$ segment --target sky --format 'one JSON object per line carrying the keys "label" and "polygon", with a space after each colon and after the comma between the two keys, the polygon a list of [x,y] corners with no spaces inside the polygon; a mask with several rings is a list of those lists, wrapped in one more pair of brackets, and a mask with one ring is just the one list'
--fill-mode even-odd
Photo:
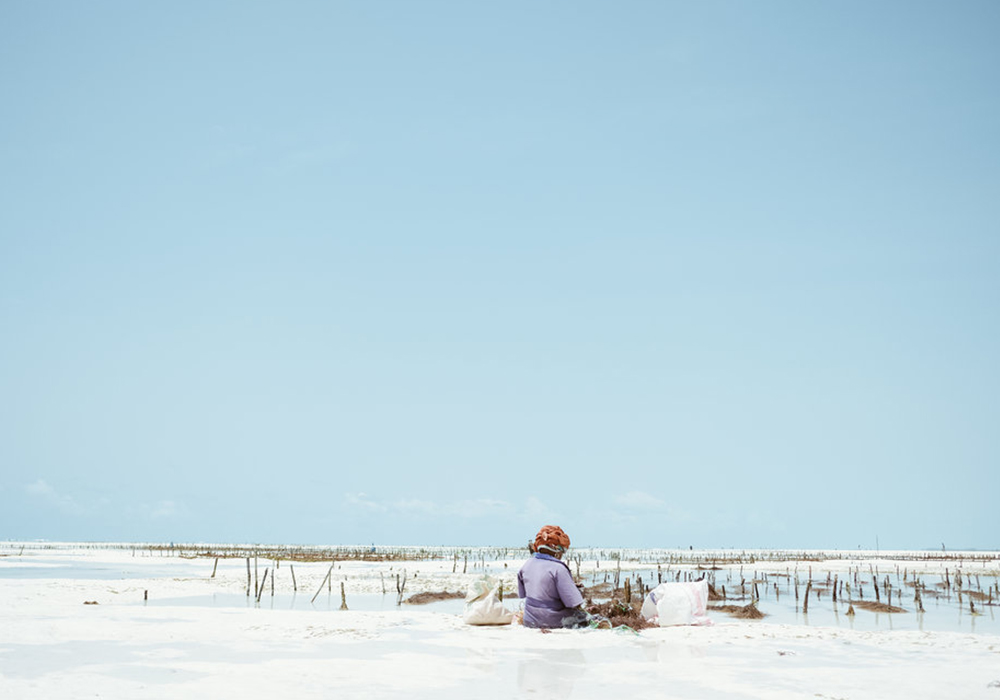
{"label": "sky", "polygon": [[543,524],[559,524],[581,547],[1000,548],[1000,4],[986,2],[435,2],[13,2],[0,10],[0,539],[523,546]]}

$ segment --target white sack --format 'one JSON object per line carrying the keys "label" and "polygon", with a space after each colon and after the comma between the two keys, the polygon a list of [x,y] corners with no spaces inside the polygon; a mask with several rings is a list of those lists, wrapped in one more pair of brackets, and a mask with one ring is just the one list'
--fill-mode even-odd
{"label": "white sack", "polygon": [[643,603],[641,613],[646,620],[654,621],[661,627],[680,625],[712,625],[711,620],[707,617],[708,581],[703,578],[701,581],[693,582],[662,583],[649,593]]}
{"label": "white sack", "polygon": [[472,625],[506,625],[512,622],[514,614],[505,608],[500,598],[500,591],[502,584],[489,576],[484,575],[470,583],[467,594],[463,618],[466,623]]}

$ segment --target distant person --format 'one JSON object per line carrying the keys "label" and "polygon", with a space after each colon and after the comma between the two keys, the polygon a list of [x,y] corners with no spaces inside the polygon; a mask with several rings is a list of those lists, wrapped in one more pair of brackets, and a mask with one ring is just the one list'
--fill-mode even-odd
{"label": "distant person", "polygon": [[528,548],[534,555],[524,563],[518,574],[518,594],[524,601],[523,625],[530,628],[580,628],[588,625],[590,617],[581,607],[584,600],[582,593],[574,582],[568,565],[561,560],[571,543],[568,536],[559,526],[545,525]]}

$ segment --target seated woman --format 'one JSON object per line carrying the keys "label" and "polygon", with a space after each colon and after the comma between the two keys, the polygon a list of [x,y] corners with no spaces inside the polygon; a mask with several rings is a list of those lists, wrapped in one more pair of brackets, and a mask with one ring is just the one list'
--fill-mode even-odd
{"label": "seated woman", "polygon": [[540,530],[534,541],[533,556],[523,565],[518,574],[518,594],[524,601],[523,626],[534,628],[576,628],[586,626],[590,616],[580,607],[585,599],[574,582],[568,566],[561,559],[570,544],[570,539],[560,527],[547,525]]}

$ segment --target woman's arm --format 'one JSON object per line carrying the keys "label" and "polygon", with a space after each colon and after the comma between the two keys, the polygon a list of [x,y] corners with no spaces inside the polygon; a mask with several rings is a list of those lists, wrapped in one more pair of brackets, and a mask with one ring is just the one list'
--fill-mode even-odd
{"label": "woman's arm", "polygon": [[573,580],[568,568],[563,569],[559,569],[556,574],[556,585],[557,591],[564,606],[568,608],[574,608],[580,606],[584,601],[583,595]]}

